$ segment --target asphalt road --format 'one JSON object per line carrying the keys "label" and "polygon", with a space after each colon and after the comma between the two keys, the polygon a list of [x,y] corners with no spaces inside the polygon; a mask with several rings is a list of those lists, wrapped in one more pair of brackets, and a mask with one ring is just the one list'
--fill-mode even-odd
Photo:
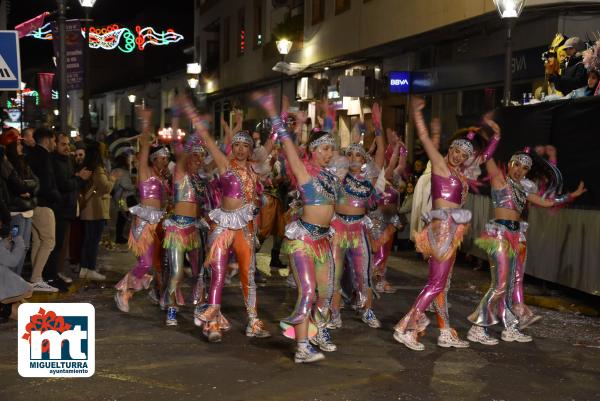
{"label": "asphalt road", "polygon": [[[315,401],[344,400],[352,401],[415,400],[600,400],[600,318],[583,316],[577,313],[534,308],[544,319],[528,331],[535,339],[530,344],[504,343],[491,347],[475,344],[468,349],[443,349],[436,346],[435,318],[422,342],[427,346],[425,352],[410,351],[392,338],[392,327],[409,308],[425,280],[427,266],[415,257],[393,258],[389,279],[400,287],[396,294],[383,295],[374,308],[383,323],[382,329],[369,329],[350,308],[343,311],[344,328],[331,332],[339,351],[327,355],[325,361],[309,365],[296,365],[293,361],[294,343],[279,334],[278,319],[290,313],[296,298],[295,290],[287,287],[283,279],[272,279],[258,290],[259,313],[274,335],[268,339],[250,339],[244,336],[245,314],[239,285],[231,285],[225,289],[223,310],[233,327],[219,344],[208,344],[193,323],[191,307],[179,313],[179,327],[164,327],[164,313],[151,304],[145,293],[138,293],[132,302],[130,314],[120,313],[114,305],[111,286],[134,261],[128,253],[104,252],[101,262],[111,281],[104,285],[83,283],[67,296],[36,296],[34,301],[90,302],[96,307],[96,373],[92,378],[66,379],[41,379],[21,378],[17,371],[16,323],[4,323],[0,329],[0,401],[29,400],[42,397],[46,400],[170,400],[225,400],[256,401],[297,400]],[[458,267],[455,272],[450,298],[452,323],[464,339],[469,326],[465,317],[474,309],[487,279],[487,272]],[[268,262],[268,255],[259,254],[259,263],[264,267]]]}

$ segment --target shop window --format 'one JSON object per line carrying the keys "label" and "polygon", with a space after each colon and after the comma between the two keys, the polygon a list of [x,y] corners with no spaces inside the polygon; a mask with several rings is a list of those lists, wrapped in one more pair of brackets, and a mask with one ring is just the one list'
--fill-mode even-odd
{"label": "shop window", "polygon": [[324,0],[312,0],[311,13],[311,21],[313,25],[323,21],[324,17],[324,11],[325,13],[324,6],[325,8]]}
{"label": "shop window", "polygon": [[337,15],[342,13],[350,9],[351,5],[351,0],[335,0],[335,15]]}

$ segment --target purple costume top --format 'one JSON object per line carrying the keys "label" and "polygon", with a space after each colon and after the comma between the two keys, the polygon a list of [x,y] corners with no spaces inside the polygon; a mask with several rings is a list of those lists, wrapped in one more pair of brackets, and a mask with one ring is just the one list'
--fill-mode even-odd
{"label": "purple costume top", "polygon": [[466,195],[468,191],[468,185],[464,177],[455,175],[452,171],[449,177],[443,177],[432,173],[431,180],[431,191],[432,201],[439,199],[458,204],[462,206],[466,200]]}
{"label": "purple costume top", "polygon": [[151,199],[162,200],[163,198],[163,183],[161,179],[155,176],[150,176],[147,180],[140,183],[139,186],[140,200],[147,200]]}
{"label": "purple costume top", "polygon": [[244,200],[244,195],[241,181],[239,177],[232,170],[228,170],[223,174],[219,178],[223,196],[235,199],[239,199]]}
{"label": "purple costume top", "polygon": [[344,178],[340,189],[338,192],[337,204],[342,205],[346,205],[357,208],[368,208],[369,202],[375,194],[375,190],[370,180],[366,179],[361,179],[352,175],[349,172]]}

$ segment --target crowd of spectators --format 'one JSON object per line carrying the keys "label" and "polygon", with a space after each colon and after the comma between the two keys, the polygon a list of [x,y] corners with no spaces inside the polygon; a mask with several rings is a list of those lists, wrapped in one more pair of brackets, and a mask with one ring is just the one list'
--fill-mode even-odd
{"label": "crowd of spectators", "polygon": [[[66,292],[76,277],[94,280],[105,280],[104,276],[98,270],[98,253],[105,225],[110,218],[110,206],[113,187],[120,191],[118,195],[135,194],[127,163],[120,160],[112,174],[108,174],[103,155],[102,144],[92,140],[86,141],[44,128],[26,129],[21,134],[14,128],[4,129],[0,137],[0,318],[15,317],[18,304],[35,292]],[[117,239],[123,243],[124,224],[122,221]],[[67,262],[76,268],[68,268]]]}

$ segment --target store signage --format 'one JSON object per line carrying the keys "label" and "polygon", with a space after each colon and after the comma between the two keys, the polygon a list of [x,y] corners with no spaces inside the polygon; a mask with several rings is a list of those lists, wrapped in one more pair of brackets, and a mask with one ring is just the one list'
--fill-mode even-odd
{"label": "store signage", "polygon": [[388,74],[389,80],[389,91],[392,93],[409,93],[411,85],[410,84],[410,72],[406,71],[393,71]]}

